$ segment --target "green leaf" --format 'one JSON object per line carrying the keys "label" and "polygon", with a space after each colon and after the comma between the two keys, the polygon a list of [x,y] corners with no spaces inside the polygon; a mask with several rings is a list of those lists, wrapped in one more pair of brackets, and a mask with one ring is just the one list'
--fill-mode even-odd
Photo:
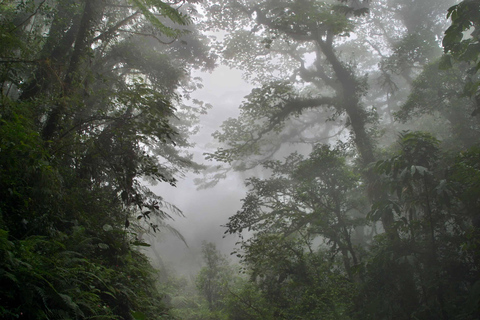
{"label": "green leaf", "polygon": [[175,38],[180,35],[183,31],[177,30],[167,26],[159,20],[155,14],[151,12],[149,7],[154,7],[158,11],[160,11],[161,15],[167,17],[172,21],[178,24],[182,25],[186,25],[190,22],[187,16],[183,15],[179,11],[160,1],[152,0],[147,1],[135,0],[130,0],[132,4],[140,10],[147,20],[151,23],[161,32],[166,36],[171,38]]}
{"label": "green leaf", "polygon": [[145,320],[147,319],[146,315],[140,312],[136,311],[132,311],[131,313],[132,317],[136,320]]}
{"label": "green leaf", "polygon": [[113,227],[111,225],[107,224],[106,224],[102,226],[103,230],[107,232],[113,230]]}
{"label": "green leaf", "polygon": [[99,248],[105,250],[109,249],[109,246],[107,244],[103,243],[99,243],[98,246]]}
{"label": "green leaf", "polygon": [[414,175],[417,168],[415,167],[417,166],[411,166],[410,169],[410,174],[413,176]]}
{"label": "green leaf", "polygon": [[150,247],[151,245],[147,243],[139,241],[135,241],[130,244],[137,246]]}
{"label": "green leaf", "polygon": [[439,64],[439,69],[442,70],[446,70],[452,68],[452,56],[448,54],[444,54],[440,59]]}

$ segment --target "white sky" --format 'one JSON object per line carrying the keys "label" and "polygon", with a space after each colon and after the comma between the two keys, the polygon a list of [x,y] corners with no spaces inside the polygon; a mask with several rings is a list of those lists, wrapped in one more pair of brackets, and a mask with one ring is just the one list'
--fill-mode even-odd
{"label": "white sky", "polygon": [[[241,200],[245,195],[243,180],[234,176],[222,181],[213,188],[205,190],[197,190],[192,180],[198,176],[189,173],[184,180],[178,182],[177,187],[173,188],[166,184],[160,184],[151,188],[167,201],[177,206],[183,211],[185,218],[178,218],[170,224],[180,231],[187,241],[189,248],[185,247],[181,240],[168,235],[166,231],[157,236],[158,240],[155,247],[164,261],[181,273],[186,274],[194,272],[201,266],[201,241],[215,242],[219,250],[228,255],[233,250],[235,243],[238,239],[234,236],[223,237],[225,228],[221,227],[241,206]],[[240,71],[232,70],[225,66],[219,66],[211,73],[198,74],[203,80],[204,88],[194,93],[192,97],[213,105],[208,114],[201,117],[200,122],[202,127],[199,133],[190,138],[197,143],[194,153],[197,161],[207,163],[203,158],[203,152],[213,152],[212,145],[214,139],[210,136],[228,117],[234,117],[238,115],[238,108],[242,101],[244,96],[250,93],[252,87],[243,80]]]}

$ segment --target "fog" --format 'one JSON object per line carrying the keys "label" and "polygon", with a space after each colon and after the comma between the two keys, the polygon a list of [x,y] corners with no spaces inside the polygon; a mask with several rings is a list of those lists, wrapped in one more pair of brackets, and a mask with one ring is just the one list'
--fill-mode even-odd
{"label": "fog", "polygon": [[0,8],[0,319],[249,320],[305,319],[368,320],[373,319],[480,320],[480,120],[480,0],[178,0],[87,0],[74,2],[63,0],[2,1]]}
{"label": "fog", "polygon": [[[163,230],[151,237],[152,250],[156,250],[163,263],[180,275],[195,275],[202,266],[201,246],[203,241],[215,243],[220,251],[229,256],[238,240],[236,235],[225,235],[225,225],[229,217],[241,208],[241,200],[245,195],[244,176],[239,173],[231,172],[226,179],[221,180],[213,187],[199,190],[199,186],[193,181],[203,175],[189,172],[186,176],[179,180],[176,187],[162,184],[153,187],[154,192],[161,196],[168,202],[174,204],[182,210],[184,217],[176,217],[168,223],[179,231],[185,239],[187,245],[180,239],[167,230]],[[241,71],[232,69],[226,66],[219,66],[212,72],[193,74],[202,78],[203,88],[194,92],[191,97],[213,105],[206,115],[200,116],[200,131],[190,139],[197,145],[192,151],[195,160],[208,166],[215,166],[215,162],[206,160],[204,153],[214,152],[217,145],[210,135],[219,128],[223,121],[230,117],[238,116],[238,108],[244,97],[251,91],[251,86],[243,79]],[[156,260],[159,256],[152,254],[152,259]]]}

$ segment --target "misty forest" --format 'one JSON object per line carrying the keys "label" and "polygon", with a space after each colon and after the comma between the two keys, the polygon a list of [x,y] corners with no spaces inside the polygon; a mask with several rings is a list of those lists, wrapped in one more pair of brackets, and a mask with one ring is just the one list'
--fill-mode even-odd
{"label": "misty forest", "polygon": [[[480,0],[4,0],[0,2],[0,319],[255,320],[308,319],[331,320],[435,319],[480,320]],[[238,78],[229,90],[224,88],[233,77]]]}

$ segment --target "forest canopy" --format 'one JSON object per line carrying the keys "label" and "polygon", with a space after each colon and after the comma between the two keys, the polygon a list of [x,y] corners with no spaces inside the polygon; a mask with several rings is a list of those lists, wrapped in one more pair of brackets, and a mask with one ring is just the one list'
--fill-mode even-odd
{"label": "forest canopy", "polygon": [[[0,319],[313,319],[442,319],[471,320],[480,318],[480,177],[479,0],[171,0],[7,0],[0,3]],[[224,231],[239,238],[234,254],[239,264],[233,264],[211,242],[202,243],[203,268],[191,279],[183,278],[164,267],[155,268],[145,254],[148,235],[168,231],[185,240],[168,222],[183,212],[149,187],[158,183],[174,186],[187,172],[204,173],[198,187],[212,187],[219,179],[242,172],[247,190],[240,210],[230,213]],[[239,116],[226,119],[213,135],[218,149],[207,152],[206,159],[215,161],[213,166],[193,161],[191,136],[197,133],[209,105],[192,97],[192,92],[202,87],[198,73],[212,71],[219,63],[241,70],[253,88],[239,106]]]}
{"label": "forest canopy", "polygon": [[241,209],[229,218],[226,233],[240,236],[237,253],[249,281],[226,299],[235,306],[234,314],[227,303],[224,309],[228,319],[475,319],[479,316],[478,248],[479,220],[478,184],[479,180],[478,57],[478,1],[413,1],[391,0],[367,1],[250,1],[216,0],[206,7],[209,30],[224,30],[225,35],[215,42],[224,63],[242,70],[255,87],[242,103],[239,117],[228,119],[214,135],[221,145],[209,158],[227,163],[223,172],[240,171],[254,174],[246,180],[248,190]]}
{"label": "forest canopy", "polygon": [[187,137],[196,131],[198,115],[205,112],[205,106],[188,103],[188,94],[197,84],[188,70],[213,68],[214,61],[192,21],[193,9],[188,1],[174,2],[133,0],[28,1],[2,1],[0,20],[0,81],[2,90],[0,116],[0,318],[5,319],[161,319],[172,318],[156,284],[158,275],[140,249],[149,245],[143,240],[145,234],[162,230],[176,231],[167,223],[173,216],[182,214],[180,210],[150,190],[145,182],[175,184],[185,171],[202,169],[186,150],[192,146]]}

